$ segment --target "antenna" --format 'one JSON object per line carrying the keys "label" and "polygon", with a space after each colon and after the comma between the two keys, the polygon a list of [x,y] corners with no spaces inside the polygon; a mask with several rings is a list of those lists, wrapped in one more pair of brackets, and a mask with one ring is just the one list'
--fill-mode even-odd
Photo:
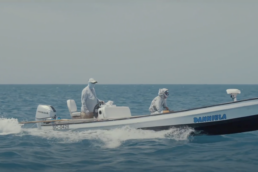
{"label": "antenna", "polygon": [[242,93],[241,92],[241,91],[237,89],[228,89],[226,90],[227,94],[230,94],[233,101],[237,101],[237,95]]}

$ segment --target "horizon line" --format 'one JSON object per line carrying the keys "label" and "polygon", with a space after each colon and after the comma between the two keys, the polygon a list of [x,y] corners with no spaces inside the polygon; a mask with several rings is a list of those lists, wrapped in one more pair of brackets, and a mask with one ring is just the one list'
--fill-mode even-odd
{"label": "horizon line", "polygon": [[[234,83],[230,84],[169,84],[163,83],[165,84],[96,84],[99,85],[258,85],[258,84],[235,84],[237,83],[233,84]],[[58,83],[52,84],[48,83],[46,84],[0,84],[1,85],[88,85],[88,83],[82,84],[56,84]]]}

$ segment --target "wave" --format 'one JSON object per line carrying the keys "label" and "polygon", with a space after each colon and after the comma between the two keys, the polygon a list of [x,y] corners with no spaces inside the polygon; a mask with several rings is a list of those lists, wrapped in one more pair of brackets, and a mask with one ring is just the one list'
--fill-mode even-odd
{"label": "wave", "polygon": [[128,126],[123,127],[109,130],[98,130],[76,131],[53,131],[51,132],[42,130],[32,129],[26,129],[26,133],[30,135],[36,136],[48,139],[53,139],[57,140],[62,143],[72,143],[79,142],[85,140],[96,141],[98,142],[94,142],[94,146],[99,146],[105,148],[117,148],[123,143],[129,140],[133,140],[156,139],[172,139],[177,141],[182,140],[188,140],[189,135],[195,130],[188,128],[181,128],[183,129],[176,128],[172,128],[168,130],[158,131],[144,130],[132,128]]}
{"label": "wave", "polygon": [[172,128],[168,130],[159,131],[145,130],[137,129],[126,126],[119,128],[108,130],[97,130],[75,131],[51,131],[51,132],[43,130],[39,130],[36,128],[21,128],[21,124],[18,124],[18,120],[13,118],[12,119],[0,118],[0,135],[16,134],[20,133],[19,136],[29,135],[43,138],[47,139],[56,140],[61,143],[73,143],[80,142],[84,140],[96,141],[98,142],[94,142],[95,146],[98,146],[106,148],[115,148],[120,146],[124,142],[131,140],[157,139],[172,139],[177,141],[182,140],[188,140],[189,135],[195,130],[188,128]]}
{"label": "wave", "polygon": [[17,119],[13,118],[0,118],[0,135],[4,135],[15,134],[20,133],[22,129],[20,124],[19,124]]}

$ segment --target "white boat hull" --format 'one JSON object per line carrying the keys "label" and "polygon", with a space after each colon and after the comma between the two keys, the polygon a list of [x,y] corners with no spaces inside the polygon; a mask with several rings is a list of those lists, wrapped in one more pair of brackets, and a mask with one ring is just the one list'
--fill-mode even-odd
{"label": "white boat hull", "polygon": [[151,115],[140,116],[136,116],[129,118],[119,119],[97,120],[70,120],[59,123],[55,122],[47,124],[42,123],[41,129],[48,130],[86,130],[107,129],[120,128],[118,127],[129,126],[135,128],[141,129],[160,130],[168,129],[172,127],[190,127],[194,129],[199,133],[212,134],[226,134],[242,132],[249,131],[258,130],[258,98],[254,98],[256,99],[252,99],[228,103],[212,106],[188,110],[165,114]]}

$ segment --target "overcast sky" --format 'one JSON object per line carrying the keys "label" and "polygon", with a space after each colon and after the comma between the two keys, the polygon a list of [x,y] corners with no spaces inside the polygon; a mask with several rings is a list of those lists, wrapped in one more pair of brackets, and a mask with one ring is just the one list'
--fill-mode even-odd
{"label": "overcast sky", "polygon": [[141,0],[77,0],[65,1],[61,0],[51,1],[6,1],[0,1],[0,84],[86,84],[89,77],[93,77],[101,84],[258,84],[258,0],[252,0]]}

